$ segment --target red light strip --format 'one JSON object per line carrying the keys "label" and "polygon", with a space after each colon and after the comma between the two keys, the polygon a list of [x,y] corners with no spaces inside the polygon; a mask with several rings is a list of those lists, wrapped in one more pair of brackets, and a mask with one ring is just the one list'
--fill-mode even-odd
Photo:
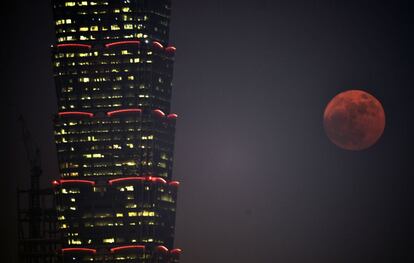
{"label": "red light strip", "polygon": [[114,253],[121,250],[130,249],[145,249],[145,246],[143,245],[129,245],[125,246],[115,247],[110,249],[111,253]]}
{"label": "red light strip", "polygon": [[162,49],[164,48],[162,44],[157,41],[153,41],[153,45],[154,45]]}
{"label": "red light strip", "polygon": [[140,41],[136,40],[131,40],[129,41],[122,41],[114,42],[106,44],[105,45],[106,49],[107,48],[114,46],[120,45],[133,44],[140,44]]}
{"label": "red light strip", "polygon": [[118,110],[107,112],[107,116],[111,117],[112,116],[116,114],[123,113],[139,112],[143,112],[141,111],[143,110],[136,108],[132,109],[124,109]]}
{"label": "red light strip", "polygon": [[165,184],[167,183],[166,180],[160,177],[156,177],[150,176],[146,178],[148,180],[154,182],[160,182]]}
{"label": "red light strip", "polygon": [[71,180],[67,180],[63,179],[58,181],[53,181],[52,184],[55,185],[63,184],[68,183],[81,183],[88,184],[92,185],[92,186],[96,184],[94,181],[86,180],[77,180],[79,179]]}
{"label": "red light strip", "polygon": [[159,245],[161,246],[157,246],[156,249],[159,250],[160,250],[166,253],[169,251],[168,248],[165,247],[165,246]]}
{"label": "red light strip", "polygon": [[94,116],[94,114],[89,112],[82,112],[74,111],[72,112],[59,112],[58,115],[61,116],[74,115],[78,115],[92,117]]}
{"label": "red light strip", "polygon": [[178,254],[182,253],[182,249],[178,248],[174,248],[176,249],[173,249],[169,252],[172,254]]}
{"label": "red light strip", "polygon": [[62,253],[69,252],[87,252],[96,253],[96,249],[86,248],[63,248],[61,249]]}
{"label": "red light strip", "polygon": [[172,181],[168,184],[172,186],[177,186],[177,188],[180,184],[180,182],[178,181]]}
{"label": "red light strip", "polygon": [[123,178],[119,178],[110,180],[108,182],[111,186],[114,183],[125,181],[134,180],[138,180],[143,181],[146,179],[143,177],[127,177]]}
{"label": "red light strip", "polygon": [[168,113],[167,118],[171,118],[176,119],[178,118],[178,115],[174,113],[170,114],[169,115]]}
{"label": "red light strip", "polygon": [[133,180],[145,181],[160,182],[166,184],[167,182],[166,180],[160,177],[149,176],[147,177],[128,177],[113,179],[108,181],[109,184],[112,185],[114,183]]}
{"label": "red light strip", "polygon": [[165,117],[165,113],[159,109],[155,109],[154,111],[153,109],[153,112],[158,114],[162,117]]}
{"label": "red light strip", "polygon": [[170,52],[176,52],[176,48],[174,46],[170,46],[164,49],[167,51]]}
{"label": "red light strip", "polygon": [[67,43],[69,44],[58,44],[57,46],[58,48],[65,47],[83,47],[91,49],[92,46],[90,45],[85,44],[81,44],[71,43],[73,44]]}

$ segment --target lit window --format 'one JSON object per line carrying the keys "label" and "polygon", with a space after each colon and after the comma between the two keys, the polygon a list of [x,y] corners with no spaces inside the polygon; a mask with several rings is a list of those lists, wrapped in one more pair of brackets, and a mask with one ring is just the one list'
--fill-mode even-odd
{"label": "lit window", "polygon": [[115,241],[115,239],[113,238],[105,238],[107,239],[103,239],[103,243],[114,243]]}
{"label": "lit window", "polygon": [[82,243],[81,240],[77,239],[73,239],[69,241],[70,244],[79,245],[83,244]]}
{"label": "lit window", "polygon": [[138,206],[135,204],[129,203],[131,204],[128,204],[124,207],[127,208],[135,208]]}
{"label": "lit window", "polygon": [[156,214],[154,212],[144,211],[142,212],[142,216],[146,217],[150,216],[154,216]]}
{"label": "lit window", "polygon": [[71,7],[76,5],[76,2],[66,2],[65,5],[67,7]]}
{"label": "lit window", "polygon": [[80,77],[79,82],[85,82],[85,83],[90,81],[91,80],[87,77],[83,77],[85,78],[81,78]]}
{"label": "lit window", "polygon": [[125,165],[128,166],[135,166],[136,164],[136,162],[132,161],[128,162],[126,162]]}
{"label": "lit window", "polygon": [[128,212],[128,216],[131,217],[136,217],[137,216],[137,212]]}
{"label": "lit window", "polygon": [[120,30],[120,29],[119,25],[111,25],[111,30]]}

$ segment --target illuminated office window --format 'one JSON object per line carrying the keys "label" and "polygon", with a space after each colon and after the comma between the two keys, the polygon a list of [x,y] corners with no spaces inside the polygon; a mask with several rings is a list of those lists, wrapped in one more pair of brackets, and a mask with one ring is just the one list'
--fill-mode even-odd
{"label": "illuminated office window", "polygon": [[121,30],[120,29],[119,25],[111,25],[111,30],[115,30],[113,31],[117,30]]}
{"label": "illuminated office window", "polygon": [[115,238],[105,238],[104,240],[103,238],[103,243],[114,243],[115,242]]}

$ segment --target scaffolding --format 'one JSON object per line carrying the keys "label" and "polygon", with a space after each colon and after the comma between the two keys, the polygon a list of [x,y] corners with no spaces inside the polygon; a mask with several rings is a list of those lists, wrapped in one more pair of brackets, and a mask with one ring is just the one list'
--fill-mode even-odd
{"label": "scaffolding", "polygon": [[61,240],[59,232],[57,228],[57,221],[55,203],[55,198],[53,189],[39,189],[36,194],[39,201],[39,206],[34,208],[29,206],[31,197],[34,194],[32,190],[17,190],[18,224],[18,253],[19,263],[56,263],[61,262],[59,253],[61,246],[60,244]]}
{"label": "scaffolding", "polygon": [[17,189],[17,209],[18,231],[18,253],[19,263],[54,263],[61,262],[58,252],[60,248],[61,239],[57,227],[56,199],[52,188],[40,189],[40,178],[42,173],[39,148],[33,143],[30,133],[22,116],[20,116],[19,120],[21,124],[22,133],[22,137],[30,167],[30,188],[26,190]]}

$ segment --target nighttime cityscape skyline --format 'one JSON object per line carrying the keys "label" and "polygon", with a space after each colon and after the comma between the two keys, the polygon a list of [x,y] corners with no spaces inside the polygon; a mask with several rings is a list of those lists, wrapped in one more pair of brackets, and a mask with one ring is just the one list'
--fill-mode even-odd
{"label": "nighttime cityscape skyline", "polygon": [[[174,247],[183,248],[180,263],[235,262],[345,262],[412,262],[413,222],[412,199],[413,171],[410,155],[413,146],[411,105],[413,98],[412,86],[414,82],[412,72],[414,19],[411,15],[413,8],[404,2],[362,1],[272,1],[268,0],[246,1],[183,1],[172,1],[170,35],[169,44],[158,41],[163,46],[176,46],[171,113],[167,106],[157,107],[167,114],[178,113],[174,152],[174,179],[181,182],[178,195]],[[58,157],[56,153],[53,122],[59,109],[54,86],[51,47],[55,42],[51,1],[12,3],[3,17],[10,33],[2,49],[2,68],[6,85],[5,101],[7,145],[6,172],[14,176],[5,177],[5,196],[7,212],[2,229],[8,240],[4,250],[7,262],[17,262],[16,187],[28,187],[29,172],[17,116],[22,113],[35,143],[40,147],[43,171],[41,186],[46,187],[59,178]],[[323,125],[323,113],[328,102],[338,93],[353,89],[363,90],[375,96],[382,104],[386,117],[385,131],[375,145],[362,151],[349,151],[338,148],[327,138]]]}

